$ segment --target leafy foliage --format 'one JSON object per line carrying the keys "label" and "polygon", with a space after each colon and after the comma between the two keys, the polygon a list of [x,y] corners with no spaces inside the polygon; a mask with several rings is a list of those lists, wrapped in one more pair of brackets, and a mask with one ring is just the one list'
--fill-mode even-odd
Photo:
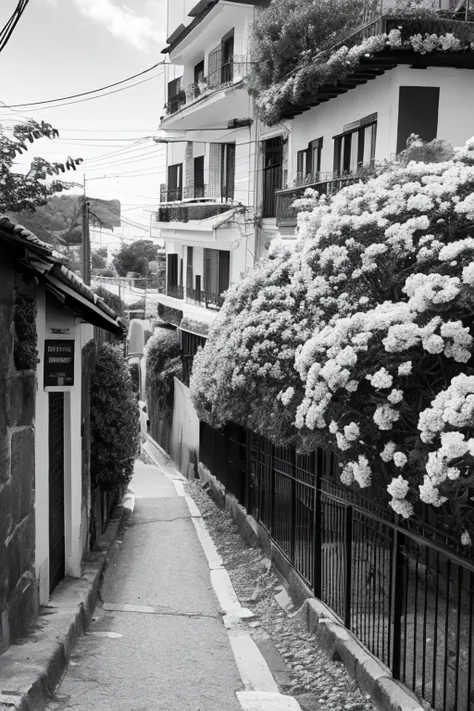
{"label": "leafy foliage", "polygon": [[[82,195],[56,195],[49,198],[45,204],[38,207],[34,213],[25,210],[17,213],[8,213],[11,218],[36,234],[40,239],[57,247],[77,245],[82,243],[82,213],[83,199]],[[120,213],[121,205],[118,200],[103,200],[89,197],[91,221],[101,225],[105,229],[112,229],[120,224]]]}
{"label": "leafy foliage", "polygon": [[265,89],[282,80],[304,60],[333,45],[342,37],[348,34],[359,25],[364,14],[377,4],[363,0],[298,0],[272,0],[268,8],[258,13],[253,26],[251,53],[254,60],[252,82],[255,88]]}
{"label": "leafy foliage", "polygon": [[117,295],[109,291],[101,286],[97,286],[94,290],[97,295],[104,300],[104,301],[110,308],[114,310],[117,315],[123,317],[125,312],[125,304],[121,298]]}
{"label": "leafy foliage", "polygon": [[158,257],[158,247],[150,240],[139,240],[129,245],[124,244],[116,255],[114,260],[114,264],[120,276],[125,276],[130,272],[134,272],[144,277],[148,275],[148,266],[150,261],[156,261]]}
{"label": "leafy foliage", "polygon": [[92,251],[91,255],[91,259],[92,269],[100,269],[104,270],[106,267],[107,253],[107,249],[105,246],[104,248],[100,248]]}
{"label": "leafy foliage", "polygon": [[176,330],[159,326],[155,331],[154,335],[148,340],[146,348],[146,383],[147,401],[153,403],[153,409],[157,411],[162,419],[167,419],[172,416],[174,401],[174,376],[179,377],[182,373],[182,367],[180,355],[181,351],[179,344],[176,339]]}
{"label": "leafy foliage", "polygon": [[140,430],[139,423],[139,408],[128,369],[119,348],[106,344],[98,348],[91,388],[91,477],[94,486],[100,485],[103,490],[126,487],[132,478],[134,461],[138,451]]}
{"label": "leafy foliage", "polygon": [[34,298],[17,291],[14,313],[15,338],[14,347],[14,357],[15,367],[19,370],[36,370],[38,359],[36,321],[36,303]]}
{"label": "leafy foliage", "polygon": [[[474,531],[474,510],[469,496],[474,480],[474,238],[470,237],[474,215],[474,139],[462,149],[455,149],[453,159],[430,163],[397,161],[373,179],[346,187],[331,199],[308,193],[306,210],[299,214],[299,237],[293,253],[281,244],[240,283],[230,289],[204,349],[196,356],[191,381],[192,396],[200,417],[215,426],[231,421],[246,425],[278,442],[291,439],[307,451],[318,445],[334,450],[340,462],[342,482],[364,488],[374,481],[387,488],[394,512],[408,518],[421,502],[433,505],[458,534]],[[432,154],[433,148],[413,139],[408,149]]]}
{"label": "leafy foliage", "polygon": [[14,163],[17,158],[27,152],[30,144],[42,138],[54,139],[59,137],[59,132],[49,124],[44,122],[31,121],[27,124],[19,124],[14,126],[11,137],[4,134],[0,137],[0,147],[2,154],[2,160],[0,164],[0,213],[10,212],[33,211],[39,206],[46,204],[49,197],[54,194],[70,188],[72,186],[54,177],[76,168],[83,160],[68,157],[65,163],[56,162],[51,163],[40,157],[36,157],[32,160],[29,170],[24,174],[13,172]]}

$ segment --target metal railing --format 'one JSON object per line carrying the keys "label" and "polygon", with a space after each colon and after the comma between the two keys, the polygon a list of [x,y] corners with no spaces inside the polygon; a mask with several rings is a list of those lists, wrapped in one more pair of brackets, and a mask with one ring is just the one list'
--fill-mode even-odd
{"label": "metal railing", "polygon": [[422,515],[406,524],[390,511],[384,490],[371,490],[366,498],[359,489],[341,485],[337,463],[333,454],[321,450],[303,455],[292,448],[274,446],[264,438],[235,427],[218,432],[201,422],[200,459],[210,470],[265,528],[273,541],[314,591],[315,595],[331,607],[348,629],[352,630],[367,647],[389,667],[394,675],[438,711],[472,711],[473,681],[474,563],[459,555],[457,543],[441,528],[433,528]]}
{"label": "metal railing", "polygon": [[168,285],[163,293],[174,298],[181,299],[187,299],[199,305],[205,306],[205,308],[214,308],[218,309],[222,306],[224,299],[224,295],[204,290],[200,290],[180,285]]}
{"label": "metal railing", "polygon": [[294,201],[303,197],[306,190],[310,188],[321,194],[332,195],[348,185],[352,184],[363,179],[361,175],[355,174],[347,176],[335,177],[333,173],[313,175],[309,181],[301,184],[275,192],[276,200],[276,217],[278,226],[295,226],[297,223],[297,218],[298,210],[292,206]]}
{"label": "metal railing", "polygon": [[200,185],[196,186],[187,186],[181,190],[175,202],[172,197],[177,191],[162,191],[161,202],[156,215],[156,221],[161,223],[178,222],[186,223],[192,220],[201,220],[216,216],[228,211],[232,208],[234,191],[233,187],[223,188],[217,186]]}
{"label": "metal railing", "polygon": [[224,63],[219,64],[217,68],[209,72],[208,76],[197,82],[192,82],[182,89],[174,97],[169,97],[166,106],[168,114],[174,114],[185,106],[193,102],[197,99],[217,90],[241,81],[248,76],[252,64],[246,56],[238,55],[234,55],[233,58]]}

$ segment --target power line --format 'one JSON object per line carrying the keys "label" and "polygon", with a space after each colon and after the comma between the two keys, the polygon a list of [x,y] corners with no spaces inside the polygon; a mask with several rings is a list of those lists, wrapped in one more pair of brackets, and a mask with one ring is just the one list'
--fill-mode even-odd
{"label": "power line", "polygon": [[134,75],[128,77],[117,82],[92,90],[62,97],[42,101],[22,103],[20,104],[12,104],[8,107],[13,109],[34,106],[36,106],[54,103],[91,95],[120,85],[144,75],[152,71],[159,66],[165,64],[167,60],[163,60],[150,67]]}
{"label": "power line", "polygon": [[59,104],[41,106],[34,108],[29,108],[28,111],[43,111],[62,107],[66,107],[85,102],[101,98],[122,92],[148,82],[162,75],[158,74],[140,81],[112,91],[87,97],[74,101],[70,101],[65,103]]}
{"label": "power line", "polygon": [[0,52],[4,49],[12,35],[28,4],[30,0],[20,0],[16,8],[11,16],[3,28],[0,33]]}
{"label": "power line", "polygon": [[90,167],[85,165],[86,171],[96,171],[115,166],[122,166],[136,162],[141,162],[145,160],[150,160],[154,158],[164,158],[164,156],[156,153],[156,151],[150,151],[130,156],[125,156],[121,158],[117,157],[117,160],[107,161]]}

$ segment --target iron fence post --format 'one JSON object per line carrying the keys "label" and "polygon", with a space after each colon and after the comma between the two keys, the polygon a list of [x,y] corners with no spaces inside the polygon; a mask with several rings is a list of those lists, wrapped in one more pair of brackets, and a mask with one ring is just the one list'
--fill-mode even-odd
{"label": "iron fence post", "polygon": [[249,515],[253,515],[253,511],[251,509],[250,488],[251,468],[251,449],[250,432],[246,427],[245,432],[245,474],[244,505]]}
{"label": "iron fence post", "polygon": [[269,465],[270,494],[270,535],[274,536],[273,535],[275,531],[275,479],[274,456],[274,445],[270,441],[269,458]]}
{"label": "iron fence post", "polygon": [[290,543],[291,559],[295,561],[295,549],[296,527],[296,447],[292,446],[290,449],[291,473],[291,527],[290,532],[291,538]]}
{"label": "iron fence post", "polygon": [[353,527],[353,507],[349,504],[345,509],[345,529],[344,533],[345,541],[345,576],[344,623],[347,629],[351,629],[351,623],[352,569],[352,549]]}
{"label": "iron fence post", "polygon": [[393,621],[392,665],[391,666],[392,672],[395,679],[400,679],[401,665],[401,645],[403,605],[403,580],[404,558],[402,547],[404,543],[404,535],[398,530],[394,530],[394,536],[392,554],[392,581]]}
{"label": "iron fence post", "polygon": [[322,577],[321,572],[322,560],[322,536],[321,515],[322,511],[321,500],[321,486],[322,464],[322,451],[319,447],[314,456],[314,472],[315,476],[314,485],[314,509],[313,532],[313,576],[314,578],[313,583],[315,596],[322,599]]}

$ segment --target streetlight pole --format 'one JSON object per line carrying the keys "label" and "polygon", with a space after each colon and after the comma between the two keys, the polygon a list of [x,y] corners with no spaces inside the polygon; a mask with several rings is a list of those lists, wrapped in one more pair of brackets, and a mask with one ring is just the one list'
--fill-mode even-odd
{"label": "streetlight pole", "polygon": [[90,240],[89,217],[89,208],[90,204],[86,196],[86,178],[84,173],[83,190],[84,188],[82,211],[82,262],[83,280],[85,284],[90,285],[91,279],[91,249]]}

